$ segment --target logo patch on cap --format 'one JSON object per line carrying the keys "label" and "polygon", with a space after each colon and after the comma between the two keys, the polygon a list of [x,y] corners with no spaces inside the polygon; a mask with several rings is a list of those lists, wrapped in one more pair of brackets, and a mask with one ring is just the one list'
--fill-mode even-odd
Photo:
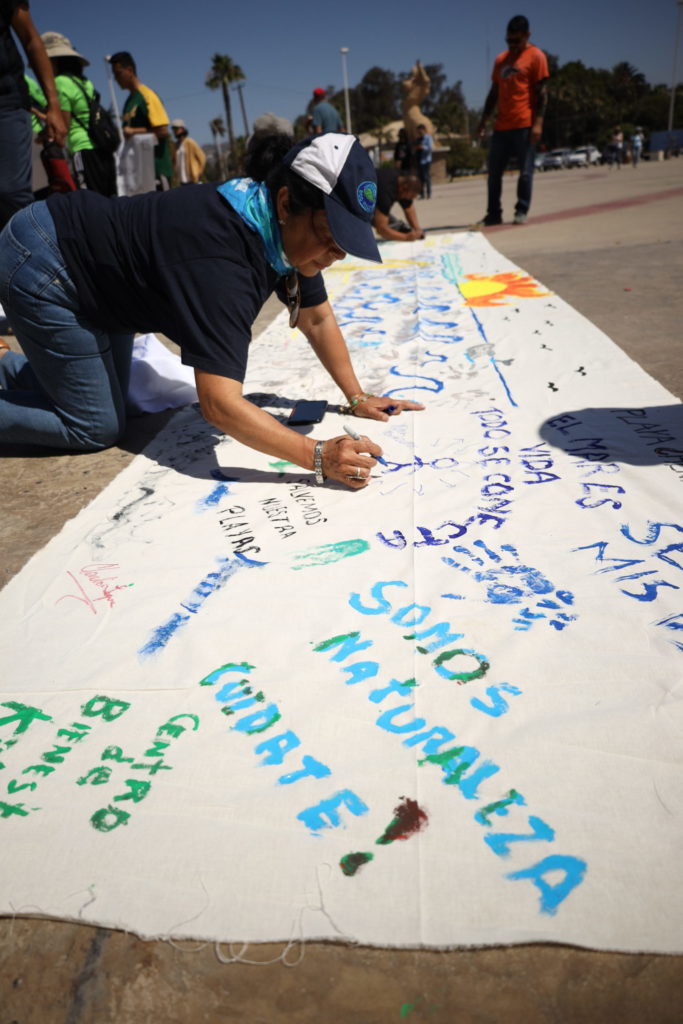
{"label": "logo patch on cap", "polygon": [[358,185],[357,192],[357,196],[358,202],[362,209],[367,213],[372,213],[375,207],[377,194],[377,187],[375,182],[367,180]]}

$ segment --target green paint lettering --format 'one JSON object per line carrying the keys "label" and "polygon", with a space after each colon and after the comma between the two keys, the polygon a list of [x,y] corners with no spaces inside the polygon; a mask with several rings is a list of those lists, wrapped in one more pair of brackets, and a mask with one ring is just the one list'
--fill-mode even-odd
{"label": "green paint lettering", "polygon": [[81,707],[82,714],[87,717],[101,717],[108,722],[114,721],[123,715],[130,707],[130,702],[113,699],[103,695],[97,695]]}
{"label": "green paint lettering", "polygon": [[93,814],[90,819],[91,823],[95,829],[101,832],[110,832],[122,825],[126,825],[131,815],[122,809],[109,804],[106,808],[102,808]]}
{"label": "green paint lettering", "polygon": [[122,795],[118,795],[114,797],[114,801],[132,800],[137,803],[144,799],[148,793],[151,787],[151,783],[146,780],[126,779],[124,783],[128,790],[128,792]]}
{"label": "green paint lettering", "polygon": [[150,775],[154,775],[161,770],[172,770],[172,766],[163,764],[163,758],[159,758],[156,762],[146,764],[137,762],[132,764],[131,768],[135,770],[144,770],[148,771]]}
{"label": "green paint lettering", "polygon": [[27,789],[32,792],[37,788],[38,783],[34,782],[30,782],[21,784],[16,780],[12,779],[8,784],[7,788],[10,795],[14,795],[14,794]]}
{"label": "green paint lettering", "polygon": [[85,725],[73,724],[71,728],[58,730],[57,736],[66,738],[72,743],[76,743],[83,739],[88,734],[90,727]]}
{"label": "green paint lettering", "polygon": [[134,757],[124,757],[123,754],[122,748],[118,746],[113,745],[105,748],[101,756],[101,760],[113,760],[119,763],[129,763],[133,761]]}
{"label": "green paint lettering", "polygon": [[362,553],[369,550],[370,544],[364,539],[353,539],[313,548],[294,554],[292,569],[298,570],[330,564]]}
{"label": "green paint lettering", "polygon": [[320,652],[326,651],[333,647],[338,647],[342,648],[330,659],[339,662],[345,660],[353,654],[357,654],[373,645],[373,641],[369,640],[357,642],[360,635],[359,631],[354,631],[331,638],[314,646],[313,651]]}
{"label": "green paint lettering", "polygon": [[43,761],[50,764],[54,764],[63,763],[65,755],[70,752],[72,748],[68,746],[63,747],[61,746],[55,745],[54,749],[41,755]]}
{"label": "green paint lettering", "polygon": [[175,724],[183,719],[189,719],[192,724],[192,731],[196,731],[199,727],[199,716],[188,713],[183,713],[171,717],[168,722],[161,726],[157,731],[157,736],[163,734],[168,734],[177,739],[188,727]]}
{"label": "green paint lettering", "polygon": [[11,804],[0,800],[0,818],[8,818],[13,815],[20,816],[27,816],[29,812],[26,809],[23,803]]}
{"label": "green paint lettering", "polygon": [[22,770],[22,774],[26,774],[33,773],[45,777],[51,774],[55,771],[54,767],[44,764],[42,765],[31,765]]}
{"label": "green paint lettering", "polygon": [[233,671],[250,673],[254,666],[246,662],[240,663],[227,663],[219,668],[210,673],[201,680],[198,685],[204,686],[216,684],[223,674]]}
{"label": "green paint lettering", "polygon": [[487,805],[479,810],[474,816],[476,821],[483,825],[491,825],[490,814],[495,814],[501,816],[506,816],[508,812],[507,808],[512,804],[525,805],[525,798],[515,790],[510,789],[504,798]]}
{"label": "green paint lettering", "polygon": [[2,702],[1,707],[9,708],[13,713],[0,719],[0,726],[16,722],[14,733],[17,734],[25,732],[34,722],[39,720],[46,721],[52,721],[52,716],[46,714],[37,708],[14,701]]}
{"label": "green paint lettering", "polygon": [[171,745],[167,742],[159,740],[154,740],[152,746],[148,749],[144,751],[143,756],[150,757],[162,756],[164,751]]}
{"label": "green paint lettering", "polygon": [[97,766],[88,771],[85,775],[81,777],[77,780],[77,784],[82,786],[87,784],[94,785],[101,785],[107,782],[111,775],[112,769],[107,766]]}
{"label": "green paint lettering", "polygon": [[[485,660],[483,656],[472,650],[468,649],[458,649],[455,650],[443,652],[434,659],[433,664],[439,675],[450,681],[455,681],[461,684],[483,677],[490,668],[490,664]],[[453,672],[442,667],[443,663],[459,656],[464,656],[474,658],[478,663],[478,668],[471,671]]]}

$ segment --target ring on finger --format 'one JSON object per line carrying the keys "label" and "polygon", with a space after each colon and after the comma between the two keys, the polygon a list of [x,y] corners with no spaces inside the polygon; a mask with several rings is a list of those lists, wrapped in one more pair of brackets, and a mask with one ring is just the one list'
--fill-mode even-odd
{"label": "ring on finger", "polygon": [[354,477],[357,479],[363,479],[364,475],[360,467],[356,467]]}

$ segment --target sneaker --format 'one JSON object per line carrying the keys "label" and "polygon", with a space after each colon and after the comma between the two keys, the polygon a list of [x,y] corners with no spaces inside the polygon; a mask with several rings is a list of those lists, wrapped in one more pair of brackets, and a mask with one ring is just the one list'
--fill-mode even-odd
{"label": "sneaker", "polygon": [[513,223],[516,225],[521,225],[527,223],[527,214],[522,212],[517,212],[514,216]]}
{"label": "sneaker", "polygon": [[502,216],[494,217],[487,214],[487,215],[476,223],[476,227],[481,227],[496,226],[502,224]]}

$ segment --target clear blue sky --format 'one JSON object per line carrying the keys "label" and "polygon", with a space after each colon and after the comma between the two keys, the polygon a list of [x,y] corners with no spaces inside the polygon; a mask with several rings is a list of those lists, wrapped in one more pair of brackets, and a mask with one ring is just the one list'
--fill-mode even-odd
{"label": "clear blue sky", "polygon": [[[181,4],[174,0],[95,0],[29,0],[32,17],[39,31],[61,31],[92,63],[86,71],[108,106],[109,92],[103,56],[118,50],[129,50],[136,59],[140,79],[160,94],[171,118],[183,117],[192,135],[202,144],[210,142],[209,120],[223,114],[221,93],[208,90],[204,83],[214,52],[228,54],[247,75],[243,93],[249,125],[260,114],[269,110],[293,120],[304,111],[314,86],[343,86],[340,47],[348,47],[347,67],[350,87],[356,84],[373,65],[396,72],[408,71],[417,58],[425,64],[442,63],[450,85],[460,78],[468,106],[482,106],[488,87],[491,62],[504,47],[505,26],[510,17],[521,12],[529,18],[533,42],[559,57],[561,63],[577,59],[592,67],[610,68],[623,60],[635,66],[653,84],[671,84],[678,8],[675,0],[574,0],[573,4],[549,0],[512,4],[498,0],[476,0],[472,5],[456,5],[443,0],[394,0],[374,4],[357,0],[305,4],[297,0],[260,0],[238,3],[233,0],[197,0]],[[243,133],[242,117],[236,92],[233,107],[235,131]],[[679,48],[677,80],[683,78],[683,30]],[[114,86],[120,107],[127,95]]]}

